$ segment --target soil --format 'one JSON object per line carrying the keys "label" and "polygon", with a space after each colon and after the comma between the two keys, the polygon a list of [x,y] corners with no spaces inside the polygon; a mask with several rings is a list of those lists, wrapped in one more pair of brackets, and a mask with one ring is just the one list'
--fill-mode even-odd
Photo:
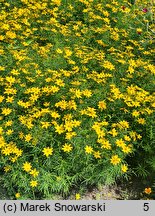
{"label": "soil", "polygon": [[[133,179],[132,177],[132,179],[124,181],[119,181],[116,183],[110,186],[106,185],[101,185],[97,188],[98,187],[94,187],[88,190],[84,193],[83,194],[85,195],[81,195],[81,199],[84,200],[135,200],[146,199],[146,198],[143,192],[145,187],[145,183],[140,179]],[[73,192],[74,195],[72,195],[66,198],[69,200],[75,199],[75,193],[77,192]]]}
{"label": "soil", "polygon": [[[94,187],[90,189],[89,189],[81,195],[81,200],[134,200],[145,199],[144,196],[143,192],[145,187],[141,181],[136,179],[129,181],[131,180],[129,180],[125,182],[118,182],[110,186],[100,185],[98,188]],[[0,184],[0,200],[7,200],[11,199],[7,194],[5,189],[3,187],[2,189],[2,184]],[[69,196],[64,199],[70,200],[74,200],[75,198],[75,191],[73,191],[70,196]],[[57,195],[53,197],[55,200],[60,200],[62,199],[61,196],[57,196]]]}

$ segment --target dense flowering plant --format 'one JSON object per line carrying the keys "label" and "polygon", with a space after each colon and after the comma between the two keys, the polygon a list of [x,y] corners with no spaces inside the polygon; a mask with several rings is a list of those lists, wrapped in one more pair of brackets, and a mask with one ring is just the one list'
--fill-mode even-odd
{"label": "dense flowering plant", "polygon": [[[154,119],[155,97],[154,91],[155,79],[155,67],[153,58],[155,54],[154,43],[154,5],[148,1],[136,1],[135,3],[125,0],[116,1],[82,0],[69,1],[61,0],[24,0],[8,1],[1,0],[0,6],[1,10],[0,23],[1,27],[0,38],[0,123],[0,175],[11,197],[19,199],[24,198],[52,198],[53,193],[67,194],[71,188],[90,184],[90,185],[102,183],[107,184],[113,183],[118,177],[130,175],[134,172],[140,175],[147,176],[150,172],[155,174],[154,144],[155,136]],[[80,198],[78,193],[76,199]]]}

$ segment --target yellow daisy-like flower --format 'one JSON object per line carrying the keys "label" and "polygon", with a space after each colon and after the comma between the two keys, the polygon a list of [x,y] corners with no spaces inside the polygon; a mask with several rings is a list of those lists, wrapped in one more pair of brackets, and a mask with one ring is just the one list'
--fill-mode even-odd
{"label": "yellow daisy-like flower", "polygon": [[11,39],[15,39],[16,37],[16,33],[15,32],[7,31],[6,34],[7,37]]}
{"label": "yellow daisy-like flower", "polygon": [[75,199],[78,200],[81,198],[81,197],[79,193],[76,193],[75,195]]}
{"label": "yellow daisy-like flower", "polygon": [[117,156],[119,155],[113,155],[111,159],[110,159],[112,164],[115,165],[119,164],[121,161],[121,159]]}
{"label": "yellow daisy-like flower", "polygon": [[32,167],[30,163],[29,162],[25,162],[23,165],[23,167],[24,171],[29,172],[30,172]]}
{"label": "yellow daisy-like flower", "polygon": [[71,144],[64,144],[62,148],[63,151],[66,152],[70,152],[71,151],[73,147],[72,148]]}
{"label": "yellow daisy-like flower", "polygon": [[31,169],[30,173],[33,177],[37,177],[39,173],[40,172],[36,170],[36,168],[32,170]]}
{"label": "yellow daisy-like flower", "polygon": [[110,134],[114,137],[115,137],[119,134],[118,133],[114,127],[113,129],[108,132]]}
{"label": "yellow daisy-like flower", "polygon": [[32,138],[31,134],[27,134],[25,137],[25,141],[28,142],[32,139]]}
{"label": "yellow daisy-like flower", "polygon": [[33,180],[31,182],[30,180],[30,185],[31,187],[35,187],[39,184],[38,183],[35,179],[35,181]]}
{"label": "yellow daisy-like flower", "polygon": [[[0,103],[4,100],[4,96],[1,96],[0,94]],[[3,110],[3,112],[4,112],[4,111]]]}
{"label": "yellow daisy-like flower", "polygon": [[105,101],[99,101],[98,106],[101,110],[108,108],[106,106],[106,105]]}
{"label": "yellow daisy-like flower", "polygon": [[47,147],[42,150],[42,151],[47,158],[50,154],[51,156],[53,152],[53,148]]}
{"label": "yellow daisy-like flower", "polygon": [[128,169],[127,164],[126,166],[125,164],[121,166],[122,173],[123,171],[124,173],[127,172]]}
{"label": "yellow daisy-like flower", "polygon": [[140,115],[139,111],[135,110],[132,112],[132,116],[134,117],[138,117]]}
{"label": "yellow daisy-like flower", "polygon": [[7,172],[11,170],[11,167],[9,165],[4,167],[4,171]]}
{"label": "yellow daisy-like flower", "polygon": [[8,115],[13,111],[9,108],[2,108],[2,114],[6,116]]}
{"label": "yellow daisy-like flower", "polygon": [[64,52],[59,48],[55,51],[60,54]]}
{"label": "yellow daisy-like flower", "polygon": [[17,199],[21,196],[20,193],[16,193],[15,196]]}
{"label": "yellow daisy-like flower", "polygon": [[138,118],[137,122],[140,124],[144,125],[145,123],[145,119],[143,118]]}
{"label": "yellow daisy-like flower", "polygon": [[129,136],[125,135],[124,138],[125,141],[131,141],[131,138]]}
{"label": "yellow daisy-like flower", "polygon": [[93,148],[90,146],[86,145],[85,150],[85,151],[87,154],[91,154],[93,152]]}
{"label": "yellow daisy-like flower", "polygon": [[69,140],[74,136],[76,136],[76,132],[67,132],[65,138],[65,139]]}
{"label": "yellow daisy-like flower", "polygon": [[50,123],[48,122],[41,122],[42,126],[40,127],[45,128],[47,129],[50,125]]}
{"label": "yellow daisy-like flower", "polygon": [[101,157],[101,153],[98,151],[94,151],[94,153],[93,154],[96,159],[100,159]]}

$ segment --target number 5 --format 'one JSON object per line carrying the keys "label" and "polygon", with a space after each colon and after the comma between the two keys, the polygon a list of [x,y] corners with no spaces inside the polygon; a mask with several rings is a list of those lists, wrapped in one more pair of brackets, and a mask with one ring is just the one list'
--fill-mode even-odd
{"label": "number 5", "polygon": [[144,211],[148,211],[149,209],[149,203],[144,203],[144,208],[143,209]]}

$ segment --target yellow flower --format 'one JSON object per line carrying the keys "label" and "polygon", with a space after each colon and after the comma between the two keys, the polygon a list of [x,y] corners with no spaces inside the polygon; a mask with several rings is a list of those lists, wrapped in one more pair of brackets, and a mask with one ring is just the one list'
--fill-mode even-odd
{"label": "yellow flower", "polygon": [[117,124],[120,129],[122,129],[127,128],[125,129],[129,128],[129,123],[128,122],[123,120],[124,121],[121,121]]}
{"label": "yellow flower", "polygon": [[41,122],[42,126],[40,127],[45,128],[47,129],[50,125],[50,123],[48,122]]}
{"label": "yellow flower", "polygon": [[13,130],[11,129],[7,130],[6,133],[7,135],[11,135],[13,132]]}
{"label": "yellow flower", "polygon": [[73,123],[70,121],[66,121],[64,127],[66,131],[71,132],[73,127]]}
{"label": "yellow flower", "polygon": [[5,116],[9,115],[12,111],[10,108],[2,108],[2,114],[6,115]]}
{"label": "yellow flower", "polygon": [[10,76],[8,76],[4,79],[7,79],[5,80],[11,84],[16,82],[14,81],[16,81],[14,77]]}
{"label": "yellow flower", "polygon": [[118,147],[122,147],[122,149],[125,145],[125,142],[121,139],[117,139],[116,142],[115,142]]}
{"label": "yellow flower", "polygon": [[131,138],[129,136],[125,135],[124,138],[125,141],[131,141]]}
{"label": "yellow flower", "polygon": [[57,78],[56,83],[59,87],[60,86],[64,87],[65,85],[66,84],[62,81],[64,80],[58,79]]}
{"label": "yellow flower", "polygon": [[5,148],[1,151],[3,155],[4,154],[6,156],[11,154],[12,152],[11,148],[7,147]]}
{"label": "yellow flower", "polygon": [[152,189],[150,188],[145,188],[144,193],[148,194],[152,193]]}
{"label": "yellow flower", "polygon": [[75,199],[78,200],[81,198],[81,197],[79,193],[76,193],[75,195]]}
{"label": "yellow flower", "polygon": [[87,113],[86,114],[91,117],[93,118],[97,117],[95,108],[89,107],[87,109]]}
{"label": "yellow flower", "polygon": [[74,93],[75,97],[80,98],[81,98],[82,92],[78,89],[76,89]]}
{"label": "yellow flower", "polygon": [[24,136],[23,132],[19,132],[19,138],[22,139],[24,138]]}
{"label": "yellow flower", "polygon": [[121,161],[121,159],[117,156],[119,155],[113,155],[111,159],[110,159],[112,164],[115,165],[119,164]]}
{"label": "yellow flower", "polygon": [[32,170],[31,169],[30,173],[34,178],[38,176],[39,172],[39,171],[36,170],[36,168]]}
{"label": "yellow flower", "polygon": [[53,152],[53,148],[47,147],[48,148],[44,148],[42,151],[47,158],[50,154],[51,156]]}
{"label": "yellow flower", "polygon": [[55,51],[60,54],[64,52],[59,48]]}
{"label": "yellow flower", "polygon": [[30,185],[31,187],[35,187],[39,184],[38,183],[35,179],[35,181],[33,180],[31,182],[30,180]]}
{"label": "yellow flower", "polygon": [[24,171],[29,172],[30,172],[32,167],[31,164],[32,163],[26,162],[23,164],[23,167]]}
{"label": "yellow flower", "polygon": [[121,169],[123,172],[127,172],[128,168],[127,165],[123,165],[122,164]]}
{"label": "yellow flower", "polygon": [[14,101],[14,97],[13,96],[11,97],[7,97],[6,100],[7,103],[12,103]]}
{"label": "yellow flower", "polygon": [[70,152],[71,151],[73,147],[72,148],[71,144],[65,144],[64,146],[63,144],[62,150],[65,152]]}
{"label": "yellow flower", "polygon": [[105,101],[99,101],[98,106],[101,110],[106,109],[106,105]]}
{"label": "yellow flower", "polygon": [[86,89],[82,91],[82,94],[87,97],[88,97],[88,98],[92,96],[92,94],[91,90]]}
{"label": "yellow flower", "polygon": [[94,151],[94,153],[93,154],[96,159],[101,158],[101,153],[98,151]]}
{"label": "yellow flower", "polygon": [[130,143],[128,146],[124,145],[123,147],[122,145],[122,151],[127,154],[131,153],[132,151],[132,145]]}
{"label": "yellow flower", "polygon": [[77,135],[76,132],[67,132],[65,138],[65,139],[70,140],[72,137]]}
{"label": "yellow flower", "polygon": [[68,57],[72,55],[72,51],[68,49],[65,49],[65,55],[66,53],[65,57]]}
{"label": "yellow flower", "polygon": [[143,137],[139,134],[137,134],[137,139],[141,139]]}
{"label": "yellow flower", "polygon": [[7,172],[11,170],[11,167],[8,165],[4,167],[4,171]]}
{"label": "yellow flower", "polygon": [[6,34],[7,37],[11,39],[15,39],[16,37],[16,33],[15,32],[7,31]]}
{"label": "yellow flower", "polygon": [[13,95],[17,93],[17,90],[13,88],[5,88],[5,92],[3,93],[8,94],[13,94]]}
{"label": "yellow flower", "polygon": [[103,64],[103,67],[110,70],[114,70],[115,69],[114,65],[110,62],[105,60]]}
{"label": "yellow flower", "polygon": [[138,118],[137,122],[140,124],[144,125],[145,123],[145,119],[143,118]]}
{"label": "yellow flower", "polygon": [[76,110],[77,108],[76,102],[73,100],[69,101],[68,102],[68,109],[72,109]]}
{"label": "yellow flower", "polygon": [[25,141],[28,142],[32,139],[32,138],[31,134],[27,134],[25,137]]}
{"label": "yellow flower", "polygon": [[55,104],[56,107],[60,107],[62,109],[66,109],[67,107],[67,101],[63,100],[58,102]]}
{"label": "yellow flower", "polygon": [[20,193],[16,193],[15,196],[17,199],[21,196]]}
{"label": "yellow flower", "polygon": [[110,134],[114,137],[118,135],[118,133],[114,127],[113,129],[108,132]]}
{"label": "yellow flower", "polygon": [[12,120],[9,120],[5,123],[5,127],[11,126],[13,123],[13,121]]}
{"label": "yellow flower", "polygon": [[97,140],[100,144],[101,142],[102,147],[101,145],[101,148],[109,149],[110,150],[111,149],[111,145],[108,139],[107,141],[105,138],[102,138]]}
{"label": "yellow flower", "polygon": [[140,115],[139,111],[135,110],[132,112],[132,116],[136,117]]}
{"label": "yellow flower", "polygon": [[0,41],[4,40],[5,37],[2,35],[0,35]]}
{"label": "yellow flower", "polygon": [[0,103],[4,100],[4,96],[1,96],[0,94]]}
{"label": "yellow flower", "polygon": [[64,127],[61,123],[61,125],[56,124],[58,125],[55,125],[55,130],[58,134],[62,134],[64,131]]}
{"label": "yellow flower", "polygon": [[60,115],[55,111],[53,111],[50,113],[51,117],[55,118],[55,119],[60,117]]}
{"label": "yellow flower", "polygon": [[44,104],[43,104],[45,107],[49,107],[50,103],[51,102],[44,102]]}
{"label": "yellow flower", "polygon": [[86,145],[85,150],[85,151],[87,154],[91,154],[93,152],[93,148],[90,146]]}

